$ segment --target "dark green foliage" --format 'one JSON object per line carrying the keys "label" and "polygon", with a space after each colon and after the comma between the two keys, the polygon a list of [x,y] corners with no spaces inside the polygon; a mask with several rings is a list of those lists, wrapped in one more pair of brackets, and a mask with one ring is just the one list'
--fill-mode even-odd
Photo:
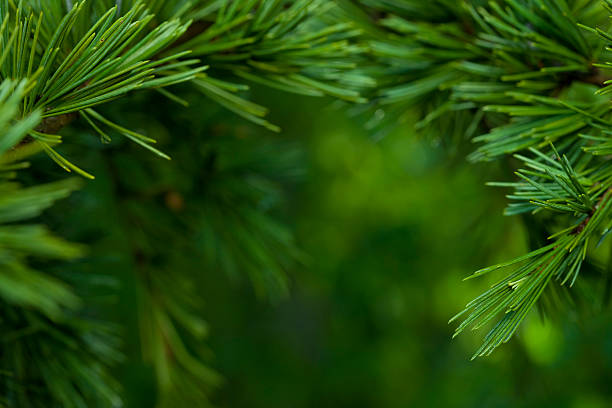
{"label": "dark green foliage", "polygon": [[[72,260],[83,256],[84,250],[81,246],[69,243],[55,236],[43,225],[25,223],[38,216],[57,200],[64,198],[81,185],[80,180],[72,179],[29,187],[24,187],[9,179],[15,176],[14,171],[27,167],[27,163],[17,162],[9,149],[19,142],[41,120],[39,111],[17,120],[26,82],[17,83],[6,79],[0,86],[0,117],[4,146],[0,169],[0,305],[1,348],[0,403],[4,406],[24,406],[40,407],[49,406],[49,397],[67,407],[79,407],[87,405],[87,401],[99,401],[98,406],[114,405],[120,401],[115,380],[110,377],[107,368],[120,359],[115,328],[91,316],[81,315],[82,300],[70,281],[60,275],[36,268],[36,263],[42,260]],[[77,376],[66,375],[67,371],[73,371]]]}
{"label": "dark green foliage", "polygon": [[[235,81],[250,81],[313,96],[333,95],[348,101],[364,101],[352,85],[361,78],[342,75],[356,67],[352,56],[362,52],[362,47],[348,42],[359,34],[349,23],[323,18],[335,5],[327,1],[264,1],[140,2],[82,1],[16,2],[6,0],[0,3],[0,40],[1,118],[0,158],[3,178],[17,177],[15,171],[29,167],[23,160],[43,149],[62,169],[94,179],[94,172],[83,170],[71,144],[82,142],[83,127],[77,132],[68,131],[75,121],[86,125],[112,148],[118,134],[156,154],[135,159],[139,152],[118,153],[112,176],[120,190],[128,191],[117,204],[129,249],[123,256],[132,259],[137,274],[136,291],[140,303],[137,320],[143,361],[154,366],[161,406],[206,405],[210,388],[219,382],[219,376],[204,364],[208,354],[202,342],[208,330],[200,315],[203,300],[198,300],[197,274],[185,258],[201,259],[202,272],[219,269],[234,277],[246,273],[260,296],[278,298],[287,294],[286,268],[301,258],[289,230],[269,213],[279,204],[283,180],[299,176],[297,156],[291,146],[205,138],[199,109],[184,117],[186,98],[199,105],[185,86],[176,95],[162,88],[183,82],[239,115],[273,130],[279,129],[263,119],[268,110],[235,94],[247,91],[249,87]],[[73,179],[24,188],[11,181],[0,185],[0,223],[8,223],[0,232],[3,276],[0,290],[3,328],[2,367],[2,406],[118,406],[120,389],[107,369],[121,359],[117,338],[126,330],[101,321],[106,316],[92,299],[84,299],[90,287],[111,277],[55,273],[48,260],[82,258],[84,249],[54,237],[43,227],[13,223],[37,216],[55,200],[65,197],[82,183]],[[134,92],[155,89],[165,96],[159,103],[172,106],[158,113],[168,118],[145,132],[132,130],[151,120],[147,103],[141,100],[141,122],[133,122],[126,113],[129,105],[108,115],[97,106]],[[148,135],[161,135],[179,165],[174,173],[161,168],[157,157],[171,158],[153,145],[158,141]],[[165,195],[161,202],[143,202],[140,197],[160,192]],[[39,259],[47,259],[41,272],[34,268]],[[69,146],[62,149],[62,133]]]}
{"label": "dark green foliage", "polygon": [[469,303],[464,311],[450,321],[467,314],[457,333],[471,325],[478,329],[498,320],[475,355],[490,354],[498,345],[509,340],[552,281],[572,286],[578,277],[583,262],[602,244],[610,226],[610,166],[605,156],[611,116],[606,87],[597,88],[606,83],[605,43],[610,40],[604,18],[610,4],[593,1],[508,0],[483,4],[475,2],[434,2],[431,11],[412,2],[363,1],[363,9],[369,16],[366,23],[378,26],[372,30],[371,51],[387,69],[373,68],[373,73],[384,81],[376,99],[381,120],[393,123],[417,113],[418,128],[437,138],[450,138],[457,142],[471,138],[479,147],[469,157],[472,161],[496,160],[513,153],[526,167],[516,172],[521,182],[490,183],[496,186],[515,188],[506,215],[529,213],[535,218],[546,211],[558,221],[547,221],[544,239],[550,243],[516,260],[476,272],[475,276],[512,266],[513,271],[481,296]]}
{"label": "dark green foliage", "polygon": [[[2,0],[0,6],[0,318],[2,329],[0,404],[4,406],[108,407],[122,404],[113,369],[126,347],[118,339],[128,340],[154,372],[158,406],[208,406],[210,390],[222,380],[208,365],[210,354],[204,345],[208,330],[200,312],[207,306],[200,296],[203,275],[218,270],[234,279],[246,275],[260,298],[282,299],[288,292],[287,270],[306,259],[283,220],[284,190],[302,176],[301,154],[292,143],[225,134],[210,124],[217,105],[269,130],[281,131],[266,119],[268,109],[249,100],[251,84],[302,95],[334,97],[365,119],[365,125],[377,138],[396,126],[415,122],[417,132],[462,152],[467,139],[477,144],[470,161],[515,160],[506,165],[516,167],[516,180],[490,183],[495,186],[513,189],[506,215],[521,215],[543,227],[529,229],[539,243],[525,256],[476,272],[472,278],[507,268],[511,271],[456,316],[465,318],[456,331],[493,325],[477,355],[488,355],[500,344],[509,340],[540,299],[578,282],[584,265],[594,264],[597,247],[611,247],[606,238],[612,226],[612,170],[607,156],[612,152],[608,47],[611,41],[605,13],[612,13],[612,1],[576,0],[421,1],[417,0],[274,0],[126,1]],[[125,276],[59,272],[64,265],[73,272],[87,253],[84,247],[58,239],[42,224],[42,212],[83,185],[81,178],[60,180],[60,173],[39,162],[31,170],[26,160],[42,150],[62,169],[90,179],[102,173],[108,197],[98,223],[112,222],[123,243],[116,256],[135,274],[131,277],[137,302],[133,332],[112,320],[104,305],[87,297],[90,287],[125,284]],[[68,233],[101,250],[105,231],[87,223]],[[71,224],[69,213],[58,226]]]}

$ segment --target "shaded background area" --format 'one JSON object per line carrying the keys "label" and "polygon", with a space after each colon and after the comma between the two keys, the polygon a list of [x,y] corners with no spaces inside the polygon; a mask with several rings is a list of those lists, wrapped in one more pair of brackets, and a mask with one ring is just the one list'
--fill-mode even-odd
{"label": "shaded background area", "polygon": [[[485,332],[467,333],[451,341],[454,327],[447,324],[448,319],[496,278],[462,282],[462,278],[479,268],[525,252],[526,238],[519,218],[502,217],[505,192],[484,186],[484,182],[504,178],[499,163],[473,165],[466,163],[460,153],[450,153],[434,141],[414,140],[407,124],[378,142],[372,142],[360,126],[331,110],[302,109],[313,114],[301,124],[284,124],[288,135],[299,133],[307,151],[308,178],[290,198],[299,241],[310,257],[310,262],[293,273],[293,290],[291,298],[272,307],[255,300],[247,288],[238,299],[231,295],[212,302],[223,311],[208,316],[214,335],[210,338],[217,365],[228,381],[217,398],[221,405],[236,407],[475,407],[558,406],[567,407],[605,407],[612,399],[609,383],[612,361],[612,316],[608,310],[583,316],[563,314],[555,324],[544,324],[534,313],[515,339],[487,359],[469,360]],[[273,111],[275,118],[291,116],[277,105]]]}
{"label": "shaded background area", "polygon": [[[169,108],[176,112],[172,125],[151,119],[144,131],[160,140],[160,149],[171,152],[173,163],[149,158],[150,154],[120,141],[104,146],[87,134],[74,130],[79,142],[64,154],[84,158],[86,170],[95,172],[97,180],[48,214],[48,221],[67,237],[90,244],[92,251],[87,261],[71,266],[109,277],[107,290],[93,289],[90,301],[105,304],[105,313],[127,326],[126,361],[120,368],[129,407],[151,407],[155,402],[155,381],[138,345],[136,272],[157,231],[177,257],[172,266],[193,271],[209,332],[205,356],[223,380],[211,395],[216,406],[261,408],[346,407],[606,407],[612,399],[609,383],[612,364],[612,314],[605,306],[596,312],[563,313],[558,322],[545,324],[533,313],[518,336],[488,359],[469,360],[485,332],[467,333],[451,341],[454,327],[446,322],[496,278],[464,282],[460,279],[477,269],[526,251],[526,239],[520,219],[503,217],[504,192],[483,186],[486,181],[502,179],[501,163],[467,165],[461,152],[450,152],[440,140],[415,140],[407,123],[377,142],[371,139],[359,120],[330,107],[330,102],[255,90],[255,99],[272,108],[271,121],[283,127],[282,135],[272,135],[208,104],[171,108],[163,98],[150,94],[142,96],[151,107],[150,117]],[[224,159],[206,152],[222,138],[245,143],[250,152],[269,145],[279,149],[278,162],[264,164],[282,187],[265,197],[273,197],[274,212],[294,233],[298,254],[287,265],[290,294],[269,299],[259,294],[248,280],[211,266],[197,250],[182,250],[181,211],[207,197],[207,165]],[[118,102],[106,113],[125,122],[147,123],[143,118],[132,118],[129,105]],[[59,170],[38,162],[39,171],[62,176]],[[75,225],[62,225],[61,218],[69,210]],[[229,162],[243,156],[230,148],[225,153]],[[101,226],[98,221],[110,215],[118,224]],[[151,234],[149,223],[160,227]],[[154,255],[148,261],[156,267]]]}

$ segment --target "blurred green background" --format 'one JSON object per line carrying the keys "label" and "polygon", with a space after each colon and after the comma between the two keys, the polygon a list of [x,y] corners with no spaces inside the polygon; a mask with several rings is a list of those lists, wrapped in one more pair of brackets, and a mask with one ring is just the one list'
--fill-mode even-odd
{"label": "blurred green background", "polygon": [[[520,219],[503,217],[504,191],[484,186],[486,181],[503,179],[505,163],[468,164],[462,156],[471,146],[448,149],[441,140],[420,140],[412,134],[410,123],[399,126],[380,140],[373,140],[362,125],[367,118],[350,116],[326,99],[312,99],[255,89],[252,98],[271,108],[270,121],[284,128],[279,136],[260,129],[210,104],[195,100],[190,108],[170,107],[165,99],[150,93],[135,97],[152,106],[147,118],[138,117],[128,103],[114,103],[104,112],[122,123],[137,123],[160,141],[160,148],[173,156],[173,162],[159,161],[147,152],[119,141],[103,146],[85,130],[74,130],[78,143],[62,151],[69,157],[84,158],[78,163],[98,178],[48,214],[46,220],[65,236],[91,245],[91,257],[70,267],[99,274],[103,284],[108,274],[117,279],[92,290],[90,301],[106,305],[104,311],[127,326],[126,363],[118,368],[126,390],[128,407],[151,407],[155,400],[155,380],[138,347],[136,276],[141,255],[156,267],[155,243],[147,244],[158,235],[181,256],[170,267],[194,270],[209,332],[205,353],[209,365],[223,377],[219,386],[211,390],[212,402],[219,407],[280,408],[331,407],[556,407],[591,408],[612,406],[612,313],[603,307],[595,313],[564,313],[558,321],[544,324],[534,313],[513,340],[488,358],[469,361],[485,332],[466,333],[451,341],[454,327],[446,322],[497,277],[462,282],[462,278],[479,268],[525,252],[527,239]],[[257,293],[248,279],[206,266],[199,251],[180,250],[182,208],[207,196],[206,162],[219,159],[204,152],[227,139],[258,148],[279,149],[278,162],[261,164],[274,176],[278,172],[278,197],[274,196],[273,212],[295,235],[298,261],[288,262],[289,296],[270,299]],[[64,175],[42,158],[37,170],[60,177]],[[61,221],[68,210],[73,216],[71,226]],[[229,147],[227,161],[242,157]],[[157,123],[169,110],[172,123]],[[117,224],[99,225],[110,216]]]}

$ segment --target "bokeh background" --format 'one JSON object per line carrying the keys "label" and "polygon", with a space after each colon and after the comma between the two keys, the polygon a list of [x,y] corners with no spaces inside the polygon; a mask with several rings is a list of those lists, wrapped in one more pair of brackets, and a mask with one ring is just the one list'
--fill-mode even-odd
{"label": "bokeh background", "polygon": [[[137,285],[134,278],[141,268],[158,267],[159,242],[167,247],[173,260],[165,270],[171,278],[173,268],[193,271],[208,333],[205,353],[209,366],[221,375],[220,383],[210,391],[212,402],[218,407],[248,408],[531,407],[598,408],[612,406],[612,312],[603,305],[561,313],[554,322],[544,321],[534,312],[516,337],[488,358],[469,361],[485,332],[465,333],[452,341],[454,326],[447,321],[496,277],[461,282],[472,271],[525,252],[528,244],[522,219],[503,217],[505,191],[484,186],[486,181],[508,178],[508,163],[468,164],[463,157],[472,145],[448,146],[444,140],[422,140],[413,135],[410,123],[400,124],[382,137],[374,138],[364,125],[368,120],[324,99],[303,98],[254,88],[252,98],[271,108],[270,121],[284,128],[281,134],[272,134],[197,98],[189,108],[170,106],[166,99],[148,92],[102,111],[124,124],[133,123],[160,141],[159,147],[173,156],[173,162],[160,161],[147,152],[118,140],[102,146],[85,126],[73,130],[74,145],[62,151],[69,157],[81,157],[79,164],[98,176],[86,188],[50,211],[45,220],[64,236],[91,246],[89,259],[68,267],[100,276],[100,284],[91,290],[88,302],[103,304],[109,317],[122,322],[128,331],[125,362],[118,368],[130,408],[151,407],[155,402],[155,379],[139,348]],[[251,260],[238,260],[233,273],[205,262],[206,254],[182,243],[191,220],[184,208],[201,207],[212,190],[206,172],[217,163],[247,162],[250,154],[261,149],[266,153],[259,165],[275,182],[270,204],[263,201],[294,235],[297,253],[286,266],[290,292],[285,296],[264,296],[241,272]],[[64,177],[60,170],[40,159],[32,173]],[[129,109],[144,103],[151,107],[147,113]],[[70,226],[63,222],[66,212],[72,214]],[[246,146],[246,152],[233,147]]]}

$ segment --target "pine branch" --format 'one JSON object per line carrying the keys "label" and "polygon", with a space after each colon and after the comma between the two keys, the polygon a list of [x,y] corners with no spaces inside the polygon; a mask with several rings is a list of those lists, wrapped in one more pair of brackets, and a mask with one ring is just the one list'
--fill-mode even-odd
{"label": "pine branch", "polygon": [[[13,149],[40,121],[41,113],[37,111],[19,119],[19,114],[29,83],[4,80],[0,85],[0,267],[2,274],[0,281],[1,348],[0,353],[0,391],[3,406],[50,406],[50,400],[65,407],[75,407],[89,405],[95,401],[103,401],[110,406],[119,400],[116,381],[109,376],[108,367],[119,359],[120,355],[116,348],[115,329],[90,317],[80,316],[83,301],[70,283],[58,276],[30,266],[30,260],[73,260],[83,256],[84,248],[56,237],[43,225],[23,223],[39,215],[56,201],[64,198],[81,185],[80,180],[73,179],[27,187],[8,181],[16,171],[26,168],[28,163],[16,161],[25,158],[16,156]],[[79,372],[79,378],[66,375],[65,367],[71,367]],[[48,358],[52,350],[53,359]]]}
{"label": "pine branch", "polygon": [[[203,342],[208,329],[198,313],[203,306],[194,300],[197,280],[185,253],[201,260],[204,269],[247,274],[259,296],[281,296],[288,291],[286,268],[302,258],[289,231],[268,212],[282,199],[282,174],[297,174],[298,157],[258,141],[200,140],[201,119],[191,121],[182,115],[193,90],[246,119],[276,132],[280,129],[266,120],[268,109],[245,98],[251,83],[307,96],[330,96],[349,103],[367,119],[366,127],[380,131],[411,121],[417,132],[458,145],[470,139],[478,144],[471,161],[495,160],[512,155],[521,163],[514,182],[490,184],[511,189],[506,215],[545,215],[555,222],[545,223],[547,244],[513,260],[475,272],[470,278],[510,268],[510,272],[451,320],[463,318],[456,332],[495,324],[474,356],[486,355],[511,338],[529,313],[547,293],[577,283],[582,269],[612,229],[612,138],[610,64],[604,51],[612,41],[602,11],[612,11],[612,0],[568,2],[563,0],[435,1],[340,0],[146,1],[0,1],[0,262],[3,269],[0,296],[6,334],[0,358],[12,376],[0,379],[0,387],[9,404],[43,406],[47,403],[69,407],[118,405],[117,387],[107,368],[120,360],[115,328],[81,312],[83,304],[79,286],[55,274],[29,266],[32,259],[73,260],[83,254],[83,248],[55,237],[46,228],[25,223],[79,186],[74,180],[24,187],[8,180],[28,165],[22,161],[41,149],[65,170],[93,178],[55,150],[64,140],[58,134],[79,117],[107,143],[117,134],[147,150],[148,157],[121,145],[134,174],[147,174],[143,179],[110,166],[115,184],[150,199],[151,191],[167,193],[168,200],[122,198],[120,220],[138,270],[140,332],[144,359],[154,366],[162,406],[209,405],[209,391],[220,379],[208,366]],[[155,139],[117,123],[99,106],[142,90],[155,90],[178,105],[156,113],[169,119],[162,133],[181,135],[181,140],[166,140],[165,147],[178,153],[183,165],[165,178],[154,159],[171,157],[157,148]],[[19,345],[26,344],[37,364],[27,364]],[[66,366],[83,374],[77,381],[66,374]],[[202,152],[207,159],[181,154],[185,150]],[[168,207],[184,217],[168,216]],[[52,350],[58,361],[44,358]]]}
{"label": "pine branch", "polygon": [[[602,157],[612,152],[609,141],[612,118],[608,96],[608,62],[601,63],[606,44],[612,41],[607,29],[589,28],[606,24],[604,6],[612,11],[612,2],[587,1],[576,3],[552,0],[483,2],[473,1],[394,2],[363,0],[356,3],[342,2],[345,13],[360,24],[370,45],[371,62],[368,73],[377,79],[381,87],[371,106],[373,119],[366,125],[381,131],[417,117],[416,131],[437,140],[442,136],[451,143],[459,145],[470,139],[480,145],[468,158],[473,161],[496,160],[512,154],[526,166],[516,173],[520,182],[490,184],[513,189],[506,215],[548,212],[563,227],[550,233],[551,244],[509,263],[478,271],[474,277],[508,266],[517,265],[513,272],[468,306],[459,316],[467,316],[456,333],[473,323],[477,329],[502,316],[475,355],[486,355],[508,340],[553,280],[572,284],[577,280],[581,265],[593,249],[590,243],[604,240],[609,230],[609,191],[612,181],[609,164]],[[553,141],[563,156],[549,146]]]}
{"label": "pine branch", "polygon": [[[147,34],[142,33],[153,17],[144,10],[142,4],[136,4],[126,13],[116,20],[116,7],[106,11],[90,26],[83,26],[90,3],[78,2],[63,16],[56,10],[47,10],[47,14],[41,11],[36,20],[33,13],[25,9],[21,1],[15,9],[5,0],[0,10],[3,23],[0,29],[0,37],[7,46],[3,48],[0,67],[0,78],[31,78],[31,85],[24,97],[23,115],[36,109],[43,111],[43,120],[37,131],[30,132],[29,136],[46,151],[63,168],[91,177],[58,154],[52,147],[62,141],[55,133],[73,120],[78,112],[124,95],[133,90],[163,87],[193,79],[205,67],[191,68],[198,60],[175,61],[186,53],[155,60],[147,60],[155,57],[164,47],[173,43],[186,31],[187,25],[174,20],[162,23]],[[80,31],[81,38],[70,45],[71,36]],[[149,138],[135,138],[144,144],[151,143]],[[175,67],[186,68],[181,72],[172,72]],[[6,28],[15,25],[11,35]],[[31,38],[31,43],[23,40]]]}

